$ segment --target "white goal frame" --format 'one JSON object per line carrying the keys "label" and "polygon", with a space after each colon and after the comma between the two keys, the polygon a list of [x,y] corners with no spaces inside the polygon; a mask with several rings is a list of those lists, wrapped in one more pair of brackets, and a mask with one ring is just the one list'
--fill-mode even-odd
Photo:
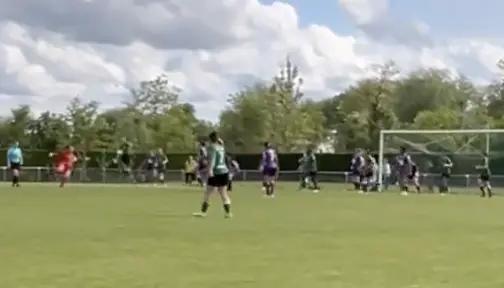
{"label": "white goal frame", "polygon": [[487,154],[490,154],[490,135],[495,134],[504,134],[504,129],[468,129],[466,130],[462,129],[460,130],[381,130],[379,140],[379,146],[378,175],[378,186],[381,192],[383,181],[384,151],[385,145],[384,141],[386,135],[406,135],[423,134],[427,135],[442,134],[481,134],[486,135],[486,150]]}

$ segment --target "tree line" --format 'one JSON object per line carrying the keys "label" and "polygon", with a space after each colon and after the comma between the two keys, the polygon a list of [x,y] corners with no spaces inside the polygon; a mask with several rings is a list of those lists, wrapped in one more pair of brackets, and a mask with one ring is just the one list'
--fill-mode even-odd
{"label": "tree line", "polygon": [[[89,102],[76,98],[69,103],[64,113],[45,112],[37,116],[33,114],[29,106],[22,106],[12,109],[11,116],[0,118],[0,147],[6,147],[14,141],[20,141],[25,149],[53,151],[64,145],[71,144],[81,151],[116,150],[124,137],[133,143],[136,151],[143,152],[156,148],[161,148],[170,153],[186,153],[194,151],[196,143],[213,130],[219,131],[229,151],[236,153],[258,153],[262,148],[262,143],[267,140],[275,144],[281,153],[300,152],[310,145],[317,146],[323,143],[330,145],[338,152],[349,152],[356,148],[377,149],[380,129],[459,129],[504,128],[504,80],[497,80],[484,87],[477,86],[464,76],[454,76],[446,71],[434,69],[422,69],[403,76],[393,62],[372,66],[372,76],[357,82],[339,94],[320,101],[311,100],[303,94],[303,79],[297,66],[288,59],[277,76],[267,83],[259,83],[228,96],[226,109],[221,113],[218,124],[198,119],[192,104],[179,101],[182,91],[172,86],[166,76],[162,75],[153,80],[140,83],[138,87],[131,90],[131,96],[122,106],[111,110],[102,111],[97,102]],[[499,63],[499,67],[504,68],[504,63]]]}

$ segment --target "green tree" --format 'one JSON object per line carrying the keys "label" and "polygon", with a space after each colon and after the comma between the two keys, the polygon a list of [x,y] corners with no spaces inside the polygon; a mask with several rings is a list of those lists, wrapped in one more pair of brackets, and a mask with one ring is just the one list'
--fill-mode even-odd
{"label": "green tree", "polygon": [[131,90],[131,101],[127,103],[129,107],[140,112],[142,115],[161,115],[169,110],[178,103],[178,98],[180,93],[180,89],[170,84],[170,83],[166,75],[162,75],[150,81],[144,81],[140,83],[140,87]]}
{"label": "green tree", "polygon": [[461,111],[466,107],[470,98],[465,87],[460,86],[460,79],[452,80],[447,72],[439,70],[429,69],[431,70],[421,70],[413,73],[398,83],[394,94],[394,111],[398,119],[403,125],[413,123],[417,115],[423,111],[430,111],[435,110],[441,107],[447,107],[454,110]]}

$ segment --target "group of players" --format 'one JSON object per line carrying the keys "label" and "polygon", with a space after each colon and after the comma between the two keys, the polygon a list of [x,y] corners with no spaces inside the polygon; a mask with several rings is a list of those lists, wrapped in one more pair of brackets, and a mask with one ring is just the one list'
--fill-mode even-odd
{"label": "group of players", "polygon": [[[351,162],[350,169],[355,190],[362,194],[365,194],[370,191],[378,191],[381,183],[386,190],[394,179],[404,197],[408,194],[410,186],[414,186],[416,193],[421,193],[420,172],[418,166],[413,160],[405,147],[401,147],[400,152],[391,162],[385,158],[383,178],[379,181],[378,165],[376,160],[370,152],[366,152],[361,149],[357,150]],[[484,153],[482,163],[474,168],[481,174],[478,180],[482,197],[493,197],[490,181],[490,174],[488,153]],[[441,195],[446,195],[449,191],[449,181],[453,167],[453,163],[448,156],[443,156],[441,162],[441,171],[440,176],[439,191]],[[433,187],[432,182],[428,186]]]}
{"label": "group of players", "polygon": [[[406,147],[401,147],[400,152],[393,161],[385,160],[383,177],[382,181],[378,180],[378,163],[371,153],[358,149],[354,155],[350,167],[354,189],[362,193],[378,190],[381,182],[384,188],[388,189],[393,173],[402,195],[408,195],[410,185],[414,186],[417,193],[421,193],[420,173],[418,166],[407,152]],[[215,131],[209,137],[209,143],[201,141],[197,159],[197,174],[199,182],[206,188],[205,196],[199,216],[205,216],[209,206],[208,200],[213,191],[218,191],[221,196],[227,216],[231,216],[230,208],[231,204],[228,192],[232,192],[232,184],[234,176],[238,174],[240,170],[238,162],[225,152],[224,142]],[[275,198],[276,183],[279,176],[280,167],[277,153],[271,144],[266,142],[261,158],[260,169],[263,175],[263,188],[266,197]],[[50,155],[54,161],[54,170],[59,179],[60,187],[64,187],[69,180],[78,158],[72,146],[67,146],[59,152]],[[300,189],[310,187],[316,194],[320,189],[317,179],[317,160],[313,149],[309,148],[299,161],[301,174],[300,181]],[[158,179],[163,182],[168,159],[161,149],[156,152],[151,152],[145,160],[143,164],[145,170],[151,179]],[[23,153],[17,141],[7,151],[7,166],[12,172],[12,187],[20,187],[19,181],[20,171],[23,164]],[[490,179],[489,158],[485,152],[481,164],[475,167],[480,173],[479,184],[482,197],[493,197]],[[118,163],[124,173],[134,181],[134,177],[131,167],[131,144],[124,139],[120,149],[114,161]],[[442,160],[442,169],[440,177],[439,192],[443,195],[449,192],[449,182],[453,165],[450,157],[446,156]]]}

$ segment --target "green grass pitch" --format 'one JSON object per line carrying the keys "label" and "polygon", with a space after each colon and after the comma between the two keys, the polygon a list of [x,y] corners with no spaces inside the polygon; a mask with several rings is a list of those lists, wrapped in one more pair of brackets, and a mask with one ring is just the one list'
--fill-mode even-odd
{"label": "green grass pitch", "polygon": [[475,194],[443,197],[432,195],[401,197],[394,193],[363,196],[345,190],[347,186],[327,186],[319,195],[296,191],[295,184],[280,184],[279,195],[275,200],[263,199],[258,184],[240,184],[233,193],[234,220],[224,219],[219,197],[215,197],[207,219],[193,219],[190,214],[199,208],[201,197],[200,188],[173,185],[168,188],[129,188],[90,186],[70,186],[62,191],[52,185],[28,185],[16,191],[7,186],[0,186],[0,287],[5,288],[150,288],[203,287],[207,288],[288,287],[324,288],[331,287],[429,288],[444,287],[464,288],[485,287],[504,287],[504,198],[482,199]]}

